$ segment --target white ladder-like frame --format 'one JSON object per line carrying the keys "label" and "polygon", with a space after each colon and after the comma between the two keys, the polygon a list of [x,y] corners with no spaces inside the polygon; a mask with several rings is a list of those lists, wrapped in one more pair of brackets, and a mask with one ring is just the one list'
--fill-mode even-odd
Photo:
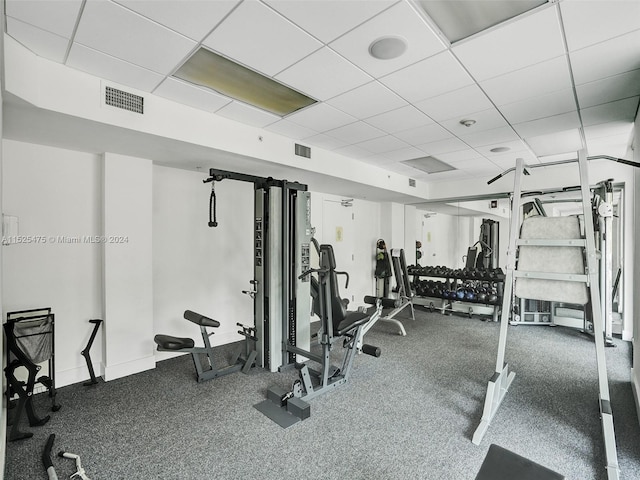
{"label": "white ladder-like frame", "polygon": [[[583,150],[578,155],[578,161],[585,233],[584,245],[586,249],[586,275],[568,275],[535,273],[536,278],[557,279],[587,282],[590,301],[589,303],[593,322],[599,387],[599,405],[604,441],[608,480],[617,480],[621,477],[618,464],[613,418],[611,406],[606,365],[603,323],[600,295],[593,220],[591,212],[590,191],[588,176],[587,158]],[[506,278],[504,288],[499,341],[495,372],[489,380],[481,421],[474,433],[472,440],[474,444],[479,445],[508,390],[515,376],[515,372],[509,372],[509,367],[505,360],[505,353],[509,315],[512,310],[512,291],[514,278],[523,275],[515,270],[516,251],[517,245],[521,243],[518,239],[520,225],[521,181],[524,170],[524,162],[519,158],[516,163],[509,246],[507,253]],[[558,245],[557,240],[549,244]],[[575,240],[570,246],[576,246]]]}

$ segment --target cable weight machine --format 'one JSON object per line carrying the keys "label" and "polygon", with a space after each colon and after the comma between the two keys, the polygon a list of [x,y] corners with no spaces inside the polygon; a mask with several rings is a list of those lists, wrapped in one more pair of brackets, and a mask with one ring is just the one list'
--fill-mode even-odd
{"label": "cable weight machine", "polygon": [[251,290],[242,291],[253,299],[254,307],[256,365],[274,372],[296,361],[296,354],[290,346],[308,349],[310,340],[310,282],[308,277],[297,278],[310,268],[310,247],[312,232],[310,214],[310,194],[304,184],[211,168],[203,183],[211,183],[208,226],[218,228],[217,213],[217,198],[215,190],[216,183],[225,180],[248,182],[254,184],[254,278],[250,280]]}

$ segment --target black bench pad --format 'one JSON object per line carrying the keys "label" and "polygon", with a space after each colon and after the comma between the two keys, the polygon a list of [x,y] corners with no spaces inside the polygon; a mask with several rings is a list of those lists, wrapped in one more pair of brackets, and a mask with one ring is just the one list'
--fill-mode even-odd
{"label": "black bench pad", "polygon": [[220,326],[220,322],[190,310],[186,310],[184,313],[184,318],[198,325],[206,327],[212,327],[216,328]]}
{"label": "black bench pad", "polygon": [[565,480],[564,476],[495,444],[491,444],[488,452],[477,476],[475,480]]}
{"label": "black bench pad", "polygon": [[159,334],[154,336],[154,340],[158,347],[167,350],[179,351],[179,350],[195,348],[194,347],[195,344],[193,339],[189,338],[184,338],[167,335]]}

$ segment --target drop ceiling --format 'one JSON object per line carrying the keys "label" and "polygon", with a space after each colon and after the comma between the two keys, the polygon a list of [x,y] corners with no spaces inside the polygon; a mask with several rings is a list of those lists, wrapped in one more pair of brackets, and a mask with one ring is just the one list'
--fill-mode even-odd
{"label": "drop ceiling", "polygon": [[[485,176],[490,177],[514,165],[518,156],[531,164],[586,147],[588,156],[602,154],[627,158],[640,96],[640,0],[555,0],[452,44],[443,34],[418,3],[408,0],[210,0],[6,0],[6,33],[39,56],[124,85],[289,137],[303,144],[329,150],[426,182]],[[172,75],[200,48],[205,48],[316,99],[315,104],[283,117],[252,108],[221,94],[178,79]],[[369,55],[369,44],[384,36],[402,37],[408,48],[399,58],[380,60]],[[411,167],[405,161],[429,156],[451,165],[455,170],[430,174]],[[472,126],[462,125],[462,120],[475,120]],[[507,147],[507,151],[491,152],[498,147]]]}

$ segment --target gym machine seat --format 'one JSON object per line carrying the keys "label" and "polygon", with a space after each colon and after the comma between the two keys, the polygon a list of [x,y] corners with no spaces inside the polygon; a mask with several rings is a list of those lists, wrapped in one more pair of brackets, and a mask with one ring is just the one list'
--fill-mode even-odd
{"label": "gym machine seat", "polygon": [[[197,381],[201,382],[239,371],[247,373],[255,362],[256,355],[255,346],[251,350],[249,342],[257,341],[254,328],[244,326],[238,323],[242,330],[237,332],[245,337],[245,348],[244,355],[238,354],[234,361],[226,367],[219,369],[215,366],[212,347],[208,337],[214,333],[208,333],[207,328],[216,328],[220,327],[220,322],[190,310],[186,310],[183,315],[185,319],[199,326],[205,347],[196,347],[193,339],[162,334],[155,335],[154,340],[157,345],[157,350],[178,353],[191,353],[197,373]],[[207,365],[203,366],[200,354],[206,355]]]}

